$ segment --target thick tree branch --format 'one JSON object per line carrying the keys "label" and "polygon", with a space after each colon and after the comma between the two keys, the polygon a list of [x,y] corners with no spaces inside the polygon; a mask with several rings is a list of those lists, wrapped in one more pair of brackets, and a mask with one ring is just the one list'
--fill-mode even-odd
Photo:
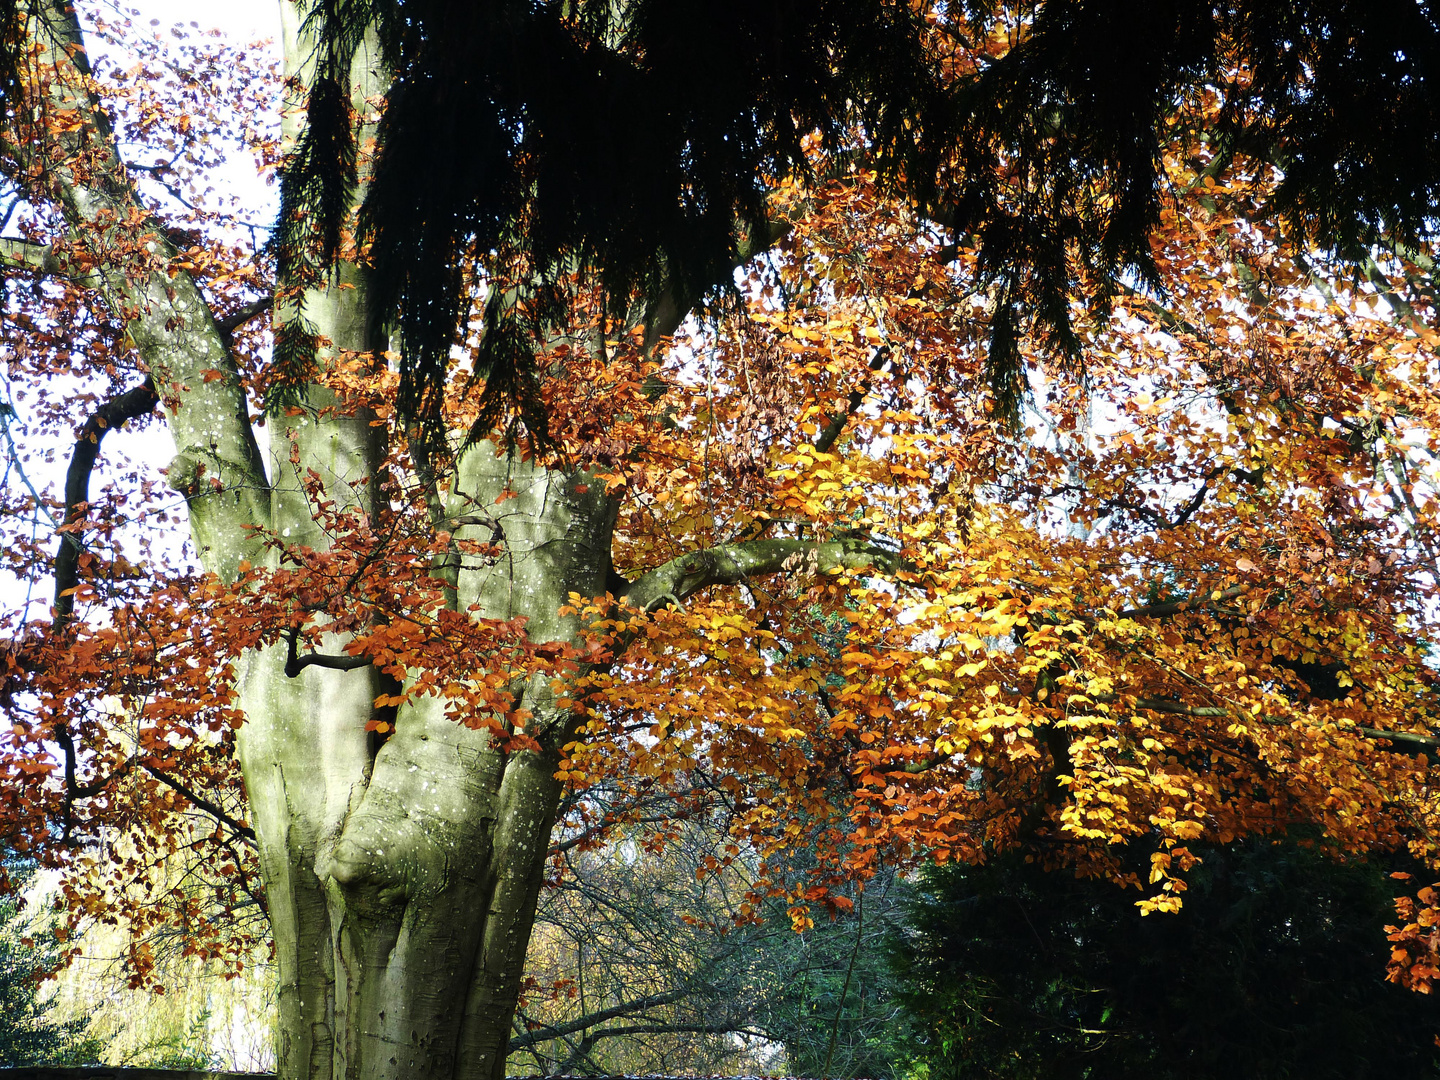
{"label": "thick tree branch", "polygon": [[[828,452],[843,432],[846,425],[870,392],[873,380],[867,375],[860,385],[850,393],[843,407],[837,410],[819,435],[814,445],[817,454]],[[888,346],[882,345],[876,349],[867,367],[871,373],[879,372],[889,360],[890,350]]]}
{"label": "thick tree branch", "polygon": [[1125,619],[1156,618],[1166,618],[1189,611],[1199,610],[1212,604],[1239,597],[1249,590],[1249,585],[1236,585],[1215,593],[1209,593],[1182,600],[1147,605],[1117,612],[1115,617]]}
{"label": "thick tree branch", "polygon": [[74,593],[79,583],[79,561],[82,548],[81,532],[89,500],[89,482],[105,434],[128,421],[151,413],[160,401],[148,377],[142,385],[104,403],[86,422],[79,432],[67,473],[65,491],[65,512],[60,543],[55,558],[54,631],[63,630],[73,616]]}
{"label": "thick tree branch", "polygon": [[621,598],[644,611],[652,611],[666,602],[677,604],[708,586],[744,584],[757,577],[778,573],[826,574],[845,569],[891,573],[899,569],[902,561],[896,552],[856,539],[821,541],[774,539],[733,543],[679,557],[641,576],[623,591]]}
{"label": "thick tree branch", "polygon": [[1200,508],[1203,504],[1208,492],[1208,483],[1222,470],[1213,470],[1205,479],[1194,495],[1173,521],[1167,524],[1166,528],[1177,529],[1183,527]]}
{"label": "thick tree branch", "polygon": [[133,754],[115,770],[83,785],[78,782],[78,756],[74,739],[65,723],[57,722],[53,729],[54,738],[61,750],[64,761],[64,797],[62,809],[62,842],[68,845],[71,841],[74,805],[76,801],[92,797],[100,793],[116,779],[128,772],[136,760]]}
{"label": "thick tree branch", "polygon": [[234,332],[247,323],[271,310],[274,304],[274,296],[265,296],[252,301],[226,316],[216,320],[217,328],[228,344],[232,342]]}
{"label": "thick tree branch", "polygon": [[1357,726],[1356,730],[1370,739],[1391,741],[1406,747],[1402,752],[1414,754],[1426,749],[1440,749],[1440,737],[1406,732],[1396,732]]}
{"label": "thick tree branch", "polygon": [[[644,320],[645,330],[643,345],[648,352],[662,339],[674,333],[701,299],[701,291],[681,292],[679,286],[672,280],[665,285],[655,300],[650,304]],[[736,248],[736,266],[742,266],[752,258],[776,245],[793,227],[793,221],[777,217],[767,223],[767,227],[760,236],[743,238]]]}
{"label": "thick tree branch", "polygon": [[68,836],[70,807],[75,800],[89,798],[100,793],[117,778],[124,775],[135,762],[134,754],[114,770],[87,784],[80,784],[77,779],[78,771],[78,757],[74,741],[68,729],[61,724],[54,727],[54,737],[61,749],[65,760],[64,778],[66,798],[66,831]]}
{"label": "thick tree branch", "polygon": [[[1367,727],[1357,726],[1355,730],[1369,739],[1390,741],[1408,748],[1402,752],[1417,753],[1426,748],[1435,749],[1440,747],[1440,737],[1414,733],[1389,731]],[[1231,715],[1232,709],[1215,706],[1189,706],[1167,699],[1143,698],[1136,700],[1135,707],[1139,709],[1198,717],[1223,717]]]}
{"label": "thick tree branch", "polygon": [[[214,567],[227,577],[256,543],[252,538],[237,543],[233,526],[268,524],[271,497],[240,374],[204,296],[186,270],[174,268],[178,251],[161,223],[148,213],[130,181],[108,118],[90,90],[84,37],[74,5],[61,0],[35,0],[25,8],[26,91],[34,105],[14,111],[6,126],[18,174],[30,198],[54,203],[86,250],[75,258],[93,260],[93,273],[110,311],[121,321],[162,399],[182,475],[203,459],[211,477],[238,496],[221,511],[213,484],[186,486],[197,547],[212,551]],[[46,266],[42,253],[11,248],[12,254]]]}
{"label": "thick tree branch", "polygon": [[[1440,750],[1440,737],[1406,732],[1396,732],[1358,726],[1354,730],[1370,739],[1397,743],[1396,752],[1414,755],[1429,750]],[[1190,706],[1178,701],[1161,698],[1139,698],[1134,701],[1134,709],[1200,718],[1222,718],[1232,715],[1232,710],[1222,706]],[[877,767],[876,772],[920,775],[946,763],[954,754],[933,752],[921,758],[898,765]],[[1112,696],[1106,695],[1096,699],[1102,701],[1118,700]]]}
{"label": "thick tree branch", "polygon": [[73,806],[76,801],[98,795],[118,779],[124,776],[138,763],[143,770],[190,801],[194,806],[228,827],[232,832],[253,842],[257,838],[252,828],[233,818],[220,807],[154,766],[140,762],[138,754],[132,754],[113,770],[87,784],[80,784],[77,779],[78,757],[73,737],[65,726],[57,725],[53,733],[64,758],[65,799],[63,817],[65,837],[68,841],[72,824]]}
{"label": "thick tree branch", "polygon": [[80,267],[61,256],[52,246],[16,238],[0,237],[0,266],[21,269],[44,276],[63,277],[88,287],[99,287],[102,283],[102,276],[92,267]]}
{"label": "thick tree branch", "polygon": [[1142,698],[1136,700],[1133,706],[1137,709],[1198,717],[1223,717],[1231,714],[1231,710],[1223,707],[1205,706],[1189,706],[1168,699]]}
{"label": "thick tree branch", "polygon": [[298,641],[299,627],[292,627],[287,636],[287,656],[284,672],[288,678],[297,678],[306,667],[314,666],[333,670],[350,671],[370,666],[371,662],[368,658],[361,656],[308,653],[302,656],[298,652]]}

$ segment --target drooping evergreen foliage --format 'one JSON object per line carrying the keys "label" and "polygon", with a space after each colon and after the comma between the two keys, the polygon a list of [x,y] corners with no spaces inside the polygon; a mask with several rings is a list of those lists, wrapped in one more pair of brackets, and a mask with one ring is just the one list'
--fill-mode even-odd
{"label": "drooping evergreen foliage", "polygon": [[378,161],[361,216],[381,309],[397,319],[403,343],[401,409],[434,420],[454,339],[471,315],[463,267],[478,258],[495,280],[526,289],[492,289],[477,370],[489,378],[482,428],[511,403],[537,432],[544,424],[528,373],[536,340],[563,318],[565,307],[546,285],[577,269],[596,271],[617,307],[668,287],[690,298],[724,280],[749,235],[767,230],[766,183],[806,171],[801,141],[810,132],[865,157],[963,241],[975,244],[996,292],[989,370],[1000,410],[1012,411],[1021,393],[1017,341],[1033,322],[1062,353],[1079,354],[1068,297],[1079,291],[1103,307],[1121,280],[1161,288],[1149,245],[1165,197],[1159,147],[1178,131],[1270,163],[1285,176],[1269,210],[1293,234],[1353,262],[1375,244],[1412,243],[1429,230],[1440,186],[1440,31],[1432,0],[1307,0],[1301,3],[1116,0],[1045,0],[1023,16],[988,0],[946,5],[897,0],[566,0],[316,0],[308,16],[320,71],[309,101],[309,126],[284,175],[281,252],[337,251],[357,154],[346,88],[353,51],[370,26],[395,77],[380,125]]}
{"label": "drooping evergreen foliage", "polygon": [[870,883],[855,910],[840,919],[822,919],[803,934],[785,933],[758,956],[769,977],[754,1023],[767,1039],[784,1046],[787,1072],[795,1076],[892,1078],[906,1075],[913,1057],[915,1035],[908,1015],[898,1006],[896,981],[890,970],[890,944],[904,923],[904,901],[910,890],[898,876],[890,875]]}
{"label": "drooping evergreen foliage", "polygon": [[344,88],[354,43],[363,27],[373,23],[396,77],[380,124],[380,155],[362,215],[382,310],[396,311],[404,345],[405,407],[426,416],[437,408],[451,341],[468,313],[463,273],[467,260],[493,253],[490,269],[502,280],[542,286],[523,301],[502,289],[491,295],[480,368],[491,377],[492,399],[530,403],[524,375],[533,340],[564,313],[542,285],[578,267],[595,269],[617,305],[669,282],[688,297],[726,279],[744,230],[768,233],[764,181],[803,169],[802,137],[815,130],[833,138],[853,120],[863,120],[872,138],[899,150],[920,100],[937,87],[920,16],[905,5],[830,0],[798,2],[537,3],[523,0],[476,4],[431,0],[372,0],[368,3],[317,3],[310,16],[323,73],[312,93],[307,134],[286,173],[282,244],[297,250],[311,239],[294,208],[309,210],[333,255],[346,202],[338,194],[353,171],[354,147]]}
{"label": "drooping evergreen foliage", "polygon": [[1138,918],[1133,893],[1104,882],[1066,878],[1009,856],[982,868],[950,867],[928,872],[911,909],[913,927],[894,947],[903,999],[920,1033],[920,1072],[932,1080],[978,1077],[1048,1080],[1092,1078],[1345,1078],[1440,1076],[1440,1052],[1433,1041],[1440,1024],[1436,1001],[1386,982],[1377,946],[1395,894],[1405,889],[1374,864],[1336,864],[1298,846],[1259,840],[1205,851],[1181,912]]}
{"label": "drooping evergreen foliage", "polygon": [[[39,975],[58,964],[58,946],[53,937],[32,927],[30,913],[23,910],[16,894],[0,895],[0,1067],[75,1064],[92,1059],[95,1048],[81,1043],[75,1025],[56,1024],[49,1016]],[[12,889],[21,890],[33,877],[34,865],[12,858],[7,859],[6,869]]]}

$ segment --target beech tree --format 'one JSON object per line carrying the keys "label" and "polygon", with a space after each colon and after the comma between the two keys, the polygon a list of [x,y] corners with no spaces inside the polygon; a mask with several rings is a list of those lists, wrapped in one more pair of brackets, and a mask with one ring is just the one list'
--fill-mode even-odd
{"label": "beech tree", "polygon": [[[249,943],[226,935],[217,913],[263,902],[280,975],[278,1070],[284,1078],[502,1076],[532,920],[553,841],[581,846],[666,792],[675,813],[725,812],[731,839],[715,859],[757,858],[756,899],[782,897],[797,928],[854,903],[838,883],[923,859],[982,861],[1008,850],[1138,889],[1142,912],[1179,907],[1195,843],[1313,826],[1334,855],[1402,847],[1435,865],[1432,719],[1436,423],[1433,255],[1404,207],[1366,219],[1391,245],[1337,254],[1276,223],[1296,192],[1268,150],[1221,141],[1246,53],[1216,51],[1177,110],[1159,117],[1143,270],[1101,230],[1053,238],[1068,287],[1033,293],[1048,309],[1026,318],[984,240],[939,206],[916,205],[868,160],[863,115],[794,131],[793,169],[769,174],[761,200],[723,201],[725,260],[644,254],[642,274],[606,275],[604,229],[539,250],[526,244],[529,174],[494,227],[419,245],[435,291],[371,274],[377,233],[357,213],[394,144],[398,24],[361,21],[348,37],[286,3],[280,83],[202,49],[169,68],[153,42],[134,71],[92,72],[78,15],[62,0],[22,3],[3,169],[18,189],[4,359],[34,439],[78,430],[62,498],[11,490],[11,568],[54,568],[54,604],[42,619],[14,613],[5,661],[5,823],[16,851],[65,868],[71,915],[179,926],[196,951],[239,964]],[[283,199],[275,262],[238,244],[201,208],[212,130],[253,93],[283,93],[281,145],[242,124],[237,134],[292,179],[354,148],[354,172]],[[939,87],[1000,64],[1027,40],[1024,19],[972,39],[938,9],[903,7]],[[162,483],[137,468],[92,493],[91,476],[115,429],[158,413],[176,444]],[[1402,910],[1391,974],[1423,989],[1437,971],[1432,892]],[[205,893],[137,894],[146,864],[186,845],[213,853]],[[1038,174],[1003,138],[977,168],[993,209],[1027,204]],[[1116,175],[1103,154],[1045,205],[1104,216]],[[183,516],[197,568],[142,541]],[[541,129],[505,112],[515,165]],[[704,305],[697,265],[741,280]],[[326,144],[316,102],[343,118],[345,138]],[[561,799],[605,777],[619,801]],[[25,523],[49,507],[59,536],[29,537]],[[587,48],[610,29],[560,21]],[[173,187],[172,221],[141,178]],[[464,185],[484,163],[425,181]],[[214,828],[171,827],[198,807]]]}

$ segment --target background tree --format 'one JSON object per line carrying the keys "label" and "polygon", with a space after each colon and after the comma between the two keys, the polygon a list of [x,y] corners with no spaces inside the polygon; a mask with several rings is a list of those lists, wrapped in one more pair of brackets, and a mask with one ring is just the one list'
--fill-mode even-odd
{"label": "background tree", "polygon": [[[21,896],[14,894],[0,898],[0,1064],[10,1068],[47,1064],[83,1064],[91,1060],[99,1047],[83,1042],[78,1024],[62,1022],[56,1017],[42,978],[57,962],[60,948],[52,933],[48,933],[38,912],[24,908]],[[34,867],[10,859],[7,868],[13,887],[19,894],[33,883]]]}
{"label": "background tree", "polygon": [[737,866],[722,874],[707,873],[729,842],[724,829],[663,815],[650,829],[626,829],[600,843],[585,843],[586,831],[557,843],[526,964],[526,990],[516,1016],[510,1069],[534,1070],[546,1076],[567,1073],[612,1074],[744,1073],[762,1068],[754,1046],[764,1033],[755,1026],[754,1008],[769,976],[761,955],[765,941],[751,927],[737,926],[733,919],[753,879]]}
{"label": "background tree", "polygon": [[788,920],[777,904],[768,922],[773,935],[765,951],[757,950],[761,967],[761,1000],[754,1023],[768,1038],[783,1045],[788,1073],[799,1076],[864,1077],[895,1077],[907,1074],[914,1058],[913,1030],[897,999],[890,964],[890,945],[904,924],[903,898],[908,891],[898,877],[890,873],[871,880],[848,916],[821,919],[802,934],[786,933]]}
{"label": "background tree", "polygon": [[1388,983],[1375,960],[1375,926],[1390,914],[1395,886],[1383,864],[1337,864],[1298,844],[1257,841],[1204,851],[1183,910],[1171,918],[1132,919],[1128,895],[1099,883],[1050,874],[1011,856],[983,868],[955,867],[927,871],[912,907],[913,927],[895,939],[892,951],[904,1000],[919,1026],[917,1061],[929,1077],[1219,1077],[1228,1075],[1345,1077],[1432,1076],[1440,1069],[1435,1043],[1436,1011],[1433,1000]]}
{"label": "background tree", "polygon": [[753,902],[756,870],[753,859],[740,858],[721,821],[666,817],[657,799],[647,828],[633,828],[597,846],[577,842],[594,833],[579,832],[558,843],[552,879],[540,900],[527,968],[525,999],[517,1013],[510,1068],[548,1075],[579,1072],[613,1075],[694,1073],[729,1074],[773,1073],[782,1052],[786,1072],[797,1075],[895,1076],[909,1059],[908,1040],[887,964],[888,938],[898,931],[903,887],[892,872],[869,881],[850,915],[822,919],[798,935],[783,901]]}
{"label": "background tree", "polygon": [[[198,808],[169,814],[172,847],[137,842],[136,830],[112,830],[101,836],[99,858],[76,865],[42,897],[46,907],[61,906],[58,922],[66,928],[67,956],[62,964],[58,949],[47,960],[47,972],[60,968],[45,990],[55,1017],[82,1033],[96,1064],[127,1067],[273,1071],[274,1021],[274,970],[268,956],[268,931],[261,903],[236,891],[234,855],[215,859],[215,820]],[[85,916],[77,922],[73,917],[77,906]]]}
{"label": "background tree", "polygon": [[[1196,844],[1313,827],[1337,856],[1405,848],[1434,865],[1432,674],[1424,660],[1434,609],[1435,332],[1428,253],[1378,258],[1357,287],[1274,223],[1286,180],[1262,154],[1225,149],[1230,86],[1245,84],[1243,49],[1152,147],[1169,193],[1146,232],[1165,293],[1137,287],[1102,321],[1078,318],[1107,277],[1078,233],[1056,239],[1081,287],[1061,295],[1085,370],[1054,363],[1053,342],[1013,320],[1015,298],[987,267],[985,243],[893,200],[865,159],[867,133],[836,125],[797,135],[819,184],[776,182],[764,209],[789,231],[745,272],[735,302],[665,346],[696,302],[678,261],[634,294],[591,276],[582,251],[484,247],[426,265],[446,279],[401,304],[348,225],[386,157],[380,102],[402,75],[382,25],[342,40],[286,5],[287,177],[325,158],[297,103],[326,100],[353,129],[357,172],[339,214],[287,202],[276,269],[202,214],[177,232],[135,174],[172,178],[183,197],[207,169],[203,119],[232,68],[174,72],[181,110],[147,108],[154,79],[102,108],[118,78],[95,81],[74,10],[39,0],[22,8],[24,108],[12,108],[4,168],[26,200],[4,333],[36,438],[72,444],[48,618],[15,618],[5,665],[5,819],[18,848],[82,876],[127,877],[136,866],[98,843],[117,824],[156,856],[189,840],[170,826],[190,806],[207,811],[221,907],[259,901],[249,860],[257,859],[279,970],[279,1070],[284,1077],[497,1077],[503,1070],[528,940],[563,793],[607,777],[622,805],[640,813],[649,792],[700,792],[685,812],[722,815],[732,834],[715,861],[754,860],[748,921],[776,900],[797,930],[857,906],[850,883],[922,859],[982,861],[1022,848],[1046,865],[1135,885],[1134,844],[1149,857],[1143,910],[1179,908]],[[173,497],[141,470],[89,491],[102,437],[158,410],[177,447],[164,481],[183,498],[196,565],[130,539],[179,515]],[[444,400],[427,415],[414,345],[391,337],[428,295],[448,341],[449,286],[493,312],[460,335]],[[957,88],[1040,33],[1021,19],[974,43],[939,9],[917,22]],[[488,438],[507,379],[495,356],[531,357],[549,448]],[[205,909],[180,904],[165,915],[222,958],[245,955]],[[997,206],[1033,190],[1036,175],[1004,145],[990,160]],[[1031,391],[1021,430],[1003,424],[1007,355]],[[1077,210],[1114,206],[1103,167],[1061,201]],[[23,531],[7,547],[18,570],[52,561]],[[247,318],[269,310],[275,351],[269,359]],[[588,28],[519,8],[586,47]],[[104,908],[98,890],[72,890],[73,918]],[[528,193],[495,236],[525,237]],[[774,241],[776,230],[729,247],[737,261]],[[26,492],[8,523],[40,509]]]}

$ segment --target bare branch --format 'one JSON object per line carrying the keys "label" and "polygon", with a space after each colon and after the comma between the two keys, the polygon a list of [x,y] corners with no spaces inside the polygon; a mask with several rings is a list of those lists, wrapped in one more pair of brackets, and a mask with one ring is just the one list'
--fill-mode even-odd
{"label": "bare branch", "polygon": [[660,1006],[674,1003],[687,997],[687,990],[672,990],[650,995],[591,1013],[571,1021],[546,1027],[533,1029],[511,1040],[510,1052],[541,1042],[548,1041],[583,1031],[598,1024],[620,1017],[629,1016]]}
{"label": "bare branch", "polygon": [[756,540],[733,543],[679,557],[641,576],[624,590],[621,598],[644,611],[652,611],[666,602],[678,604],[707,586],[743,584],[758,576],[790,572],[824,574],[846,569],[893,573],[902,565],[897,552],[857,539],[846,538],[828,541],[811,541],[782,539]]}
{"label": "bare branch", "polygon": [[[764,1037],[762,1033],[747,1025],[688,1023],[656,1023],[650,1024],[625,1025],[591,1032],[581,1044],[582,1049],[561,1066],[569,1068],[588,1055],[590,1049],[602,1038],[652,1034],[688,1033],[721,1035],[732,1034],[742,1034],[754,1037]],[[574,1074],[568,1071],[557,1075],[553,1080],[571,1080]],[[516,1041],[512,1039],[511,1050],[530,1045],[525,1042],[516,1047]],[[656,1077],[647,1076],[646,1080],[662,1080]],[[678,1077],[674,1080],[691,1080]]]}
{"label": "bare branch", "polygon": [[55,557],[55,586],[53,631],[62,631],[73,616],[74,593],[79,583],[79,559],[82,548],[81,534],[89,499],[89,482],[105,434],[128,421],[151,413],[160,401],[148,376],[142,385],[104,403],[86,422],[79,432],[67,473],[65,491],[65,511],[60,544]]}

